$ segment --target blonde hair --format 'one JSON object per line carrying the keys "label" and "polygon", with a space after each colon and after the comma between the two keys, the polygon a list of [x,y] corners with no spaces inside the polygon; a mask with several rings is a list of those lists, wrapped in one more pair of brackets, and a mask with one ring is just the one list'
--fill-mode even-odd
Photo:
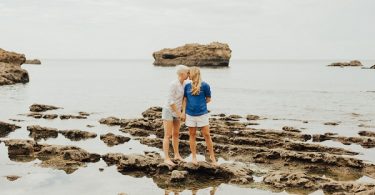
{"label": "blonde hair", "polygon": [[176,68],[176,72],[178,75],[182,73],[185,73],[189,71],[189,68],[187,66],[183,65],[177,65]]}
{"label": "blonde hair", "polygon": [[192,95],[199,95],[202,81],[200,71],[201,70],[197,67],[191,67],[190,70],[190,78],[192,82],[192,87],[191,91]]}

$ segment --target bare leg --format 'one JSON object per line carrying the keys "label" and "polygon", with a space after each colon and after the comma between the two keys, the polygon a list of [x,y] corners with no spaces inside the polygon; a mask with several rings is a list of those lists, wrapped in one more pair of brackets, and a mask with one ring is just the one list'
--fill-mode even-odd
{"label": "bare leg", "polygon": [[209,155],[212,162],[210,163],[213,165],[217,165],[217,164],[214,153],[213,148],[213,144],[210,134],[210,130],[208,125],[203,127],[202,128],[202,133],[206,143],[208,151],[209,151]]}
{"label": "bare leg", "polygon": [[172,141],[174,152],[174,158],[175,160],[179,160],[183,161],[183,160],[179,153],[179,135],[180,125],[180,121],[178,120],[174,120],[173,122],[173,126]]}
{"label": "bare leg", "polygon": [[198,128],[194,127],[189,127],[189,139],[190,147],[192,155],[192,162],[193,164],[197,164],[196,151],[196,129]]}
{"label": "bare leg", "polygon": [[163,120],[164,131],[163,148],[164,153],[165,157],[164,162],[172,166],[176,165],[171,161],[171,160],[169,156],[169,141],[172,135],[173,125],[173,121],[169,121]]}

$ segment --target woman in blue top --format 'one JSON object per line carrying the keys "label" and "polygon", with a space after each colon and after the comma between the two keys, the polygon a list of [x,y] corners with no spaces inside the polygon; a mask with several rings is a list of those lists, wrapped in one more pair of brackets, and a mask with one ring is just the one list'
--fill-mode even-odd
{"label": "woman in blue top", "polygon": [[211,100],[211,94],[210,87],[207,83],[202,81],[199,68],[195,67],[191,67],[189,72],[189,76],[192,82],[187,84],[184,88],[183,111],[182,116],[186,118],[185,124],[189,130],[189,137],[190,147],[192,154],[192,163],[197,164],[196,153],[196,131],[198,127],[202,129],[202,134],[206,142],[207,148],[209,152],[210,157],[212,165],[217,165],[213,149],[213,143],[210,135],[208,114],[207,105]]}

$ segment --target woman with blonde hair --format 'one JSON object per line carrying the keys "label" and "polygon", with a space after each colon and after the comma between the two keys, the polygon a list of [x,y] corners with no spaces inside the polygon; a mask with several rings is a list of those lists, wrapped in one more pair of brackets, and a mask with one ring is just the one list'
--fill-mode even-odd
{"label": "woman with blonde hair", "polygon": [[163,149],[165,157],[164,162],[172,166],[176,165],[170,160],[169,153],[170,139],[172,136],[172,142],[174,153],[174,160],[183,160],[179,153],[179,134],[181,114],[182,107],[182,103],[184,92],[184,87],[186,83],[186,79],[188,78],[189,68],[183,65],[176,66],[177,79],[172,81],[169,86],[168,95],[168,99],[162,110],[162,115],[164,130]]}
{"label": "woman with blonde hair", "polygon": [[213,149],[213,143],[210,135],[209,122],[208,114],[207,105],[211,100],[211,93],[209,84],[201,80],[200,69],[197,67],[191,67],[189,73],[191,83],[186,84],[184,89],[183,112],[184,118],[186,117],[185,125],[189,128],[189,139],[190,147],[192,154],[192,163],[197,164],[196,151],[196,132],[197,128],[201,128],[202,134],[205,139],[211,162],[212,165],[217,165]]}

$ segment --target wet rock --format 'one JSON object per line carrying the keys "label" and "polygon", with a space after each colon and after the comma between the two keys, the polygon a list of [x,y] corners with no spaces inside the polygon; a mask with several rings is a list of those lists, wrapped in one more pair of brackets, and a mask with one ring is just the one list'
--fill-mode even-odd
{"label": "wet rock", "polygon": [[53,106],[51,105],[38,104],[34,104],[29,107],[29,108],[31,112],[44,112],[49,110],[53,110],[60,109],[60,107]]}
{"label": "wet rock", "polygon": [[259,120],[260,118],[260,116],[256,115],[250,115],[250,114],[246,116],[246,119],[249,120]]}
{"label": "wet rock", "polygon": [[9,119],[10,121],[17,122],[22,122],[26,120],[16,119]]}
{"label": "wet rock", "polygon": [[180,182],[186,179],[186,177],[188,173],[187,171],[183,171],[173,170],[171,173],[171,182]]}
{"label": "wet rock", "polygon": [[27,129],[30,133],[30,137],[34,138],[34,140],[37,140],[51,138],[56,138],[58,135],[58,130],[56,128],[42,127],[38,125],[31,125],[33,126],[28,126]]}
{"label": "wet rock", "polygon": [[33,64],[40,65],[41,63],[42,62],[38,59],[30,59],[32,60],[28,59],[27,59],[24,64]]}
{"label": "wet rock", "polygon": [[161,118],[162,111],[162,107],[151,107],[146,110],[147,111],[142,112],[142,116],[146,118],[154,119]]}
{"label": "wet rock", "polygon": [[355,66],[363,66],[361,62],[357,60],[352,60],[354,61],[346,62],[336,62],[329,65],[327,66],[336,66],[340,67]]}
{"label": "wet rock", "polygon": [[86,127],[91,128],[96,127],[93,125],[86,125]]}
{"label": "wet rock", "polygon": [[60,115],[60,119],[62,120],[73,119],[87,119],[87,117],[86,116],[76,115],[71,115],[67,114],[69,115]]}
{"label": "wet rock", "polygon": [[150,135],[150,132],[149,131],[138,128],[124,128],[120,129],[121,132],[128,133],[133,136],[146,137]]}
{"label": "wet rock", "polygon": [[181,64],[189,66],[228,66],[231,55],[231,50],[227,44],[216,42],[214,42],[207,45],[195,44],[187,44],[183,46],[171,49],[169,48],[163,49],[159,51],[152,53],[155,60],[153,64],[161,66],[172,66]]}
{"label": "wet rock", "polygon": [[83,111],[79,112],[79,115],[82,116],[87,116],[85,117],[90,116],[90,114],[86,112],[81,112]]}
{"label": "wet rock", "polygon": [[78,141],[87,139],[92,138],[94,138],[98,135],[95,133],[85,131],[77,130],[60,130],[59,132],[67,138],[74,141]]}
{"label": "wet rock", "polygon": [[22,127],[13,124],[7,123],[0,121],[0,137],[4,137],[8,135],[11,132],[16,131],[14,130],[18,129]]}
{"label": "wet rock", "polygon": [[325,122],[324,125],[336,126],[339,125],[339,122]]}
{"label": "wet rock", "polygon": [[56,114],[47,114],[43,115],[43,118],[46,119],[54,119],[58,117],[58,115]]}
{"label": "wet rock", "polygon": [[239,163],[235,164],[225,164],[218,166],[213,166],[205,162],[200,162],[196,165],[191,163],[187,163],[181,162],[177,165],[173,167],[166,165],[159,154],[151,152],[144,155],[140,155],[136,154],[126,155],[118,153],[110,153],[102,156],[102,159],[109,165],[116,165],[119,172],[129,175],[136,174],[140,177],[139,173],[151,177],[158,178],[165,181],[161,183],[172,181],[173,182],[183,182],[189,183],[192,181],[196,181],[200,178],[215,178],[223,180],[225,182],[234,181],[232,182],[246,180],[251,183],[252,179],[252,170],[248,166]]}
{"label": "wet rock", "polygon": [[14,181],[22,177],[15,175],[7,175],[9,176],[4,176],[7,180],[12,181]]}
{"label": "wet rock", "polygon": [[37,113],[30,113],[25,116],[32,117],[38,119],[42,118],[43,116],[43,114]]}
{"label": "wet rock", "polygon": [[318,177],[306,175],[305,173],[282,173],[278,172],[276,173],[271,173],[265,176],[263,180],[265,183],[273,186],[277,188],[296,188],[309,189],[316,190],[320,188],[320,183],[324,182],[328,182],[329,180]]}
{"label": "wet rock", "polygon": [[121,125],[121,119],[120,119],[116,117],[109,117],[101,119],[99,121],[100,124],[105,124],[110,126]]}
{"label": "wet rock", "polygon": [[[366,136],[360,137],[353,137],[339,136],[336,134],[324,134],[322,135],[316,134],[314,135],[313,136],[313,141],[315,142],[319,142],[327,140],[331,140],[340,142],[346,145],[355,144],[361,145],[362,147],[367,148],[371,148],[375,147],[375,138],[371,137],[364,137]],[[364,134],[365,134],[365,132],[361,132]]]}
{"label": "wet rock", "polygon": [[8,155],[11,156],[33,156],[34,154],[34,146],[36,146],[37,145],[35,141],[31,140],[11,139],[13,140],[5,140],[4,142],[6,147],[7,145],[8,149]]}
{"label": "wet rock", "polygon": [[283,129],[281,130],[293,132],[298,132],[296,133],[302,132],[300,130],[293,127],[287,126],[285,126],[281,128]]}
{"label": "wet rock", "polygon": [[375,132],[369,131],[359,131],[359,133],[358,134],[362,136],[373,137],[375,137]]}
{"label": "wet rock", "polygon": [[41,160],[40,166],[45,167],[53,168],[63,170],[68,174],[73,172],[80,167],[85,166],[86,163],[91,162],[96,162],[100,160],[100,155],[94,153],[90,153],[78,147],[72,146],[63,146],[57,145],[39,144],[32,140],[4,140],[5,144],[8,148],[8,154],[11,160],[16,161],[24,161],[25,158],[29,159],[28,162],[37,158],[37,159]]}
{"label": "wet rock", "polygon": [[374,125],[360,124],[359,123],[358,127],[369,128],[375,128],[375,126]]}
{"label": "wet rock", "polygon": [[123,136],[119,135],[115,135],[112,133],[106,133],[108,134],[100,135],[100,139],[109,146],[119,145],[120,144],[130,141],[130,138],[128,137]]}

